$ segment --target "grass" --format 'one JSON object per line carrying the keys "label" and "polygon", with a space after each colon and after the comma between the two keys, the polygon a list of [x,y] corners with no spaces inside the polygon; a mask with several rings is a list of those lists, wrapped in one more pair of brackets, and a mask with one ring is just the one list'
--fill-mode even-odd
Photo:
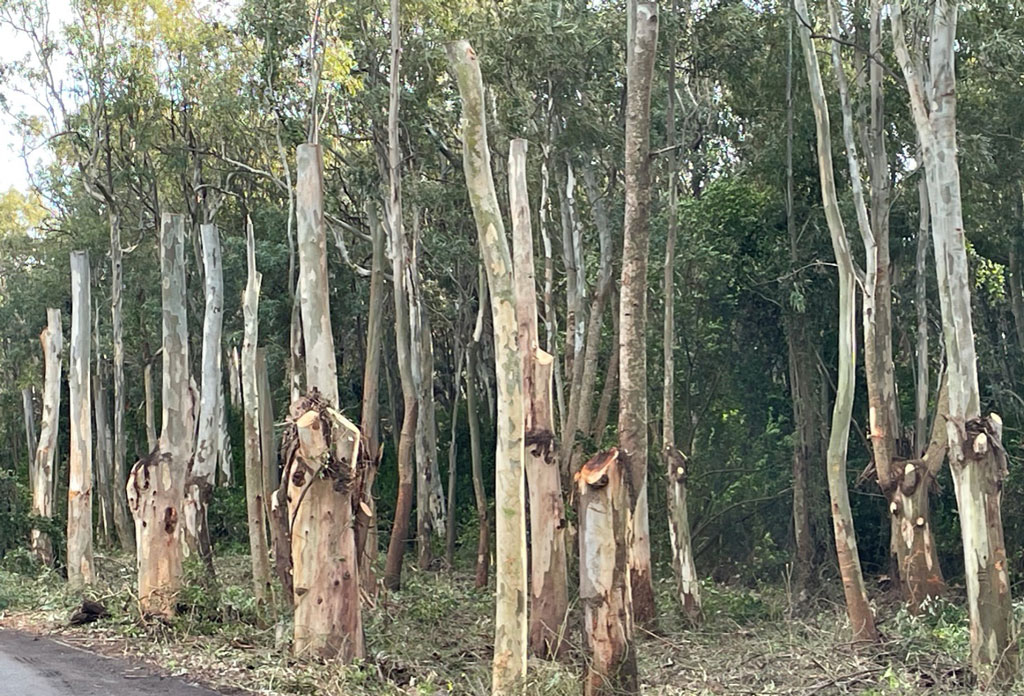
{"label": "grass", "polygon": [[[190,567],[177,618],[169,623],[144,623],[139,619],[133,587],[134,566],[127,557],[98,555],[99,581],[91,593],[109,608],[112,617],[84,627],[68,627],[67,619],[82,597],[69,592],[58,574],[36,567],[25,555],[9,553],[0,570],[0,625],[51,634],[99,652],[148,661],[164,671],[231,692],[245,691],[262,694],[343,694],[347,696],[489,694],[493,625],[491,592],[474,589],[472,575],[464,572],[424,572],[407,567],[401,592],[382,593],[363,611],[368,659],[350,666],[316,660],[295,659],[289,655],[290,626],[286,617],[256,603],[248,589],[248,558],[240,554],[217,557],[217,583],[210,583],[198,567]],[[703,592],[706,620],[702,628],[690,630],[673,608],[672,583],[658,583],[659,624],[655,630],[638,629],[638,655],[643,695],[860,694],[875,696],[971,693],[965,612],[958,603],[933,602],[917,617],[880,598],[875,602],[884,641],[868,647],[852,647],[839,596],[821,596],[798,611],[789,605],[782,585],[756,588],[705,585]],[[531,660],[524,693],[539,696],[577,696],[584,659],[577,624],[571,622],[565,631],[571,647],[566,663]],[[821,585],[836,592],[837,582]]]}

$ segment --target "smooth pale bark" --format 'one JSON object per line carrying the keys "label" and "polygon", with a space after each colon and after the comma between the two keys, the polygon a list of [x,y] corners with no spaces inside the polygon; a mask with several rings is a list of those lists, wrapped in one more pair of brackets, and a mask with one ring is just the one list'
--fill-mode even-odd
{"label": "smooth pale bark", "polygon": [[116,536],[114,512],[114,489],[112,485],[113,465],[112,457],[113,441],[107,409],[108,392],[103,385],[101,363],[97,361],[96,370],[93,376],[93,402],[95,437],[94,463],[96,487],[96,496],[99,507],[98,521],[104,543],[112,544]]}
{"label": "smooth pale bark", "polygon": [[[562,430],[567,436],[568,443],[562,447],[571,447],[581,399],[585,396],[581,392],[584,363],[584,340],[586,333],[586,297],[587,291],[585,261],[582,246],[582,229],[575,200],[576,180],[570,157],[566,156],[564,175],[561,168],[556,168],[556,178],[560,195],[560,206],[562,234],[562,253],[566,282],[566,318],[564,367],[567,381],[568,409],[561,413]],[[563,452],[567,465],[569,457]]]}
{"label": "smooth pale bark", "polygon": [[1006,455],[1001,443],[1002,423],[996,413],[982,418],[971,305],[970,278],[964,233],[956,134],[956,85],[954,53],[958,6],[949,0],[936,0],[931,10],[930,35],[928,39],[930,84],[926,88],[921,72],[906,44],[900,2],[888,3],[894,47],[907,87],[927,179],[935,261],[947,363],[949,412],[946,427],[950,465],[956,494],[964,554],[971,643],[972,665],[981,687],[1004,687],[1015,679],[1018,663],[1018,646],[1014,637],[1010,589],[1001,512],[1002,483],[1007,474]]}
{"label": "smooth pale bark", "polygon": [[146,364],[144,371],[144,404],[146,428],[147,445],[149,452],[153,452],[157,447],[157,440],[154,410],[154,401],[152,381],[152,364]]}
{"label": "smooth pale bark", "polygon": [[376,503],[373,488],[381,453],[379,402],[381,352],[383,339],[385,236],[383,228],[378,218],[376,206],[372,201],[367,201],[365,208],[369,224],[372,244],[372,252],[367,329],[367,351],[364,365],[360,429],[365,449],[363,456],[367,466],[361,488],[361,502],[368,507],[367,529],[362,533],[357,532],[357,539],[364,539],[363,547],[358,549],[363,589],[371,593],[376,583],[373,570],[378,554]]}
{"label": "smooth pale bark", "polygon": [[231,349],[228,370],[230,395],[232,407],[237,408],[241,407],[240,358],[237,346],[232,346]]}
{"label": "smooth pale bark", "polygon": [[639,693],[628,563],[628,531],[629,517],[628,472],[617,447],[595,456],[585,464],[575,476],[578,500],[580,577],[580,601],[583,607],[583,621],[588,660],[587,672],[584,679],[584,696],[607,696]]}
{"label": "smooth pale bark", "polygon": [[[915,265],[915,290],[914,299],[917,323],[916,344],[915,427],[915,438],[914,442],[915,456],[922,455],[927,445],[929,378],[929,357],[928,352],[929,336],[927,300],[927,258],[929,245],[930,219],[927,183],[922,175],[918,183],[919,201],[919,224]],[[1017,270],[1012,271],[1015,276]]]}
{"label": "smooth pale bark", "polygon": [[[60,310],[51,308],[47,310],[47,325],[39,337],[44,356],[45,374],[39,439],[31,475],[31,491],[32,497],[31,516],[49,519],[53,517],[54,460],[56,452],[59,421],[63,339]],[[52,565],[54,560],[52,541],[47,533],[34,528],[31,533],[31,546],[33,554],[45,565]]]}
{"label": "smooth pale bark", "polygon": [[126,490],[124,484],[127,478],[125,425],[124,421],[126,397],[124,363],[123,321],[122,317],[123,255],[120,238],[120,215],[111,205],[109,213],[111,280],[111,330],[112,334],[114,401],[113,414],[113,468],[112,479],[114,498],[114,521],[122,551],[130,552],[135,548],[134,531],[127,505]]}
{"label": "smooth pale bark", "polygon": [[477,379],[477,375],[487,293],[485,272],[481,263],[478,270],[478,313],[472,341],[468,350],[466,380],[467,417],[470,437],[472,477],[478,525],[478,539],[475,568],[475,587],[479,589],[487,587],[488,582],[490,555],[490,529],[489,511],[483,477]]}
{"label": "smooth pale bark", "polygon": [[[330,317],[325,230],[323,211],[323,168],[320,145],[302,144],[297,149],[297,201],[299,272],[299,287],[308,396],[292,404],[291,415],[299,445],[283,476],[288,482],[287,497],[291,539],[295,613],[293,650],[299,655],[307,654],[338,658],[345,662],[365,656],[360,609],[358,561],[353,523],[353,499],[359,466],[359,430],[337,411],[338,398],[337,371]],[[325,457],[328,450],[333,451],[333,458]]]}
{"label": "smooth pale bark", "polygon": [[91,394],[91,317],[91,284],[88,252],[76,251],[71,253],[71,283],[72,317],[69,363],[69,380],[70,437],[67,548],[68,583],[74,589],[79,589],[94,582],[92,513],[93,483],[92,403]]}
{"label": "smooth pale bark", "polygon": [[162,312],[162,428],[156,449],[133,466],[128,482],[127,499],[135,521],[139,601],[142,614],[169,617],[174,615],[177,595],[181,587],[183,558],[180,523],[184,501],[185,483],[193,446],[195,411],[190,388],[184,254],[184,220],[182,215],[162,215],[160,244]]}
{"label": "smooth pale bark", "polygon": [[553,356],[539,347],[533,244],[526,172],[527,141],[515,138],[510,144],[509,165],[509,195],[512,219],[518,343],[523,379],[526,455],[525,464],[529,498],[531,541],[529,628],[529,647],[532,654],[544,658],[559,656],[566,647],[563,640],[568,611],[567,571],[565,540],[566,524],[552,402]]}
{"label": "smooth pale bark", "polygon": [[525,677],[527,660],[527,578],[525,493],[523,464],[525,453],[522,369],[519,351],[513,266],[492,175],[487,137],[483,82],[477,57],[469,43],[463,40],[448,45],[448,57],[456,75],[462,102],[462,132],[465,174],[490,290],[497,390],[497,444],[495,456],[496,503],[496,604],[492,694],[500,695],[518,693],[517,683]]}
{"label": "smooth pale bark", "polygon": [[35,425],[34,414],[34,390],[30,387],[22,388],[22,396],[23,416],[26,434],[26,448],[28,453],[29,459],[30,480],[31,480],[38,443]]}
{"label": "smooth pale bark", "polygon": [[647,272],[649,248],[650,179],[650,104],[658,34],[658,7],[654,2],[637,2],[632,24],[635,33],[627,38],[632,48],[627,66],[627,87],[625,129],[625,195],[624,240],[620,286],[619,391],[618,435],[621,461],[630,469],[631,489],[630,577],[633,608],[637,624],[651,624],[655,619],[656,612],[652,580],[647,483],[648,430],[646,340],[647,308]]}
{"label": "smooth pale bark", "polygon": [[818,165],[822,198],[838,269],[839,309],[838,380],[827,453],[827,469],[837,556],[846,599],[847,611],[855,641],[873,641],[878,638],[861,571],[846,479],[846,461],[855,387],[855,274],[852,256],[841,216],[835,187],[831,147],[829,116],[820,70],[808,23],[808,14],[805,0],[794,0],[798,29],[803,51],[816,127]]}
{"label": "smooth pale bark", "polygon": [[280,479],[274,430],[274,420],[273,399],[267,367],[266,348],[257,347],[255,367],[256,373],[257,391],[259,402],[259,424],[260,444],[263,484],[263,497],[261,502],[265,512],[269,509],[269,503],[273,491],[279,487]]}
{"label": "smooth pale bark", "polygon": [[245,451],[245,484],[248,531],[254,593],[256,600],[261,602],[266,600],[270,581],[265,512],[265,489],[261,432],[259,383],[257,373],[258,309],[262,275],[256,268],[254,231],[251,219],[248,219],[246,232],[247,250],[247,281],[242,300],[244,324],[244,334],[241,355],[241,379],[243,406],[243,420]]}
{"label": "smooth pale bark", "polygon": [[395,514],[385,564],[384,584],[390,590],[400,589],[403,559],[408,539],[413,497],[415,439],[418,416],[417,387],[413,370],[414,362],[410,337],[410,286],[415,269],[411,264],[413,252],[404,231],[402,211],[401,157],[399,134],[401,36],[400,13],[400,0],[390,0],[391,56],[389,79],[388,146],[388,167],[389,195],[386,208],[387,212],[393,275],[393,294],[395,309],[396,350],[403,398],[403,417],[397,454],[398,478],[398,489]]}
{"label": "smooth pale bark", "polygon": [[218,456],[221,452],[220,413],[224,406],[221,401],[222,389],[221,342],[223,319],[223,279],[219,233],[215,224],[205,224],[200,226],[204,272],[205,308],[204,314],[201,375],[202,380],[195,454],[191,463],[186,486],[184,534],[187,552],[195,552],[204,562],[209,573],[213,573],[212,550],[208,520],[208,510],[217,471]]}

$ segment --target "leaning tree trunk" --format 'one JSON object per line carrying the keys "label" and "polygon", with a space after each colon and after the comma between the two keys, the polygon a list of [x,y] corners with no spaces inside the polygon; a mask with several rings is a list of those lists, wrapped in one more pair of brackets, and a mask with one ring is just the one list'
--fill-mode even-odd
{"label": "leaning tree trunk", "polygon": [[610,696],[614,694],[639,694],[628,562],[628,530],[629,518],[628,471],[616,447],[592,457],[576,474],[579,525],[580,599],[583,609],[584,637],[588,655],[588,667],[584,682],[584,696]]}
{"label": "leaning tree trunk", "polygon": [[169,617],[174,615],[177,595],[181,587],[183,554],[180,539],[180,519],[183,512],[186,478],[193,447],[195,410],[190,387],[184,255],[184,218],[180,215],[163,214],[161,221],[160,246],[163,344],[162,351],[162,430],[155,450],[133,466],[128,483],[128,502],[135,520],[139,602],[142,614]]}
{"label": "leaning tree trunk", "polygon": [[303,144],[297,150],[297,192],[299,272],[299,292],[309,394],[291,405],[289,440],[293,443],[282,477],[287,483],[287,512],[290,529],[294,608],[294,653],[338,658],[345,662],[364,657],[353,505],[359,473],[359,430],[338,411],[337,371],[330,317],[323,201],[322,153],[319,144]]}
{"label": "leaning tree trunk", "polygon": [[498,695],[516,693],[526,672],[527,654],[526,586],[527,582],[525,500],[523,468],[524,454],[524,422],[522,370],[517,337],[516,303],[512,263],[494,184],[487,141],[484,92],[477,56],[468,42],[463,40],[449,44],[448,55],[455,72],[462,101],[462,125],[464,168],[490,291],[496,365],[497,399],[497,450],[495,454],[496,503],[496,606],[492,693]]}
{"label": "leaning tree trunk", "polygon": [[653,623],[656,613],[651,570],[647,477],[648,431],[646,344],[647,294],[647,272],[649,245],[650,179],[649,149],[650,105],[658,32],[658,8],[655,2],[637,2],[634,16],[629,17],[635,33],[627,39],[631,49],[627,69],[627,96],[625,126],[625,208],[620,310],[620,395],[618,427],[621,458],[630,471],[632,486],[631,507],[630,579],[635,620],[640,624]]}
{"label": "leaning tree trunk", "polygon": [[1001,491],[1006,474],[1006,454],[1001,442],[1002,422],[996,413],[982,418],[971,305],[969,268],[965,244],[956,136],[956,84],[954,64],[958,6],[948,0],[937,0],[932,11],[931,33],[928,43],[932,84],[926,89],[918,65],[912,60],[905,38],[900,3],[888,3],[895,51],[908,88],[911,108],[922,152],[928,189],[934,251],[948,369],[947,374],[949,409],[946,426],[949,458],[959,512],[969,610],[972,665],[981,686],[1005,687],[1015,679],[1018,663],[1018,647],[1013,635],[1012,607],[1001,512]]}
{"label": "leaning tree trunk", "polygon": [[872,611],[868,601],[859,559],[846,478],[846,461],[855,387],[855,274],[852,256],[841,216],[834,182],[829,115],[819,66],[812,39],[805,0],[795,0],[794,5],[805,62],[816,126],[818,165],[822,197],[839,275],[839,307],[838,380],[827,453],[828,480],[837,555],[854,641],[875,641],[877,637]]}
{"label": "leaning tree trunk", "polygon": [[[32,498],[31,513],[34,518],[49,519],[53,517],[54,459],[57,446],[57,437],[59,422],[63,338],[60,309],[47,309],[47,326],[39,336],[44,356],[45,373],[39,441],[31,474],[31,488]],[[31,531],[31,546],[33,554],[46,566],[53,565],[54,559],[52,541],[45,531],[35,528]]]}
{"label": "leaning tree trunk", "polygon": [[252,222],[250,218],[247,222],[247,282],[243,296],[244,334],[241,358],[241,379],[244,421],[246,505],[254,594],[257,601],[266,601],[270,579],[264,500],[265,490],[261,435],[260,430],[260,399],[256,367],[258,336],[258,309],[262,275],[256,268],[255,257],[255,242]]}
{"label": "leaning tree trunk", "polygon": [[91,345],[90,331],[91,327],[90,270],[88,253],[84,251],[71,252],[71,278],[72,320],[69,363],[70,443],[67,541],[68,583],[74,590],[94,582],[93,555],[92,498],[92,417],[90,349]]}
{"label": "leaning tree trunk", "polygon": [[186,486],[184,535],[187,550],[198,553],[212,577],[214,570],[208,520],[208,509],[215,481],[220,445],[220,411],[224,408],[222,397],[221,341],[223,318],[223,283],[219,234],[215,224],[202,224],[201,230],[205,285],[205,307],[202,352],[202,378],[198,430],[195,455],[191,463]]}
{"label": "leaning tree trunk", "polygon": [[526,172],[527,141],[515,138],[510,144],[509,165],[509,195],[513,226],[513,241],[519,352],[521,356],[525,405],[526,474],[528,483],[531,541],[529,628],[529,646],[531,653],[543,658],[560,656],[566,647],[563,640],[568,611],[567,568],[565,541],[566,522],[554,429],[552,401],[553,356],[539,347],[533,244]]}

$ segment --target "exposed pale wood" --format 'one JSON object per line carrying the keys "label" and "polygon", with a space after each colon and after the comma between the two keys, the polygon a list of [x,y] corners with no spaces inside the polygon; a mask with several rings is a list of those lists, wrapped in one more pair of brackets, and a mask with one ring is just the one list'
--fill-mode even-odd
{"label": "exposed pale wood", "polygon": [[448,45],[448,56],[455,73],[462,101],[462,133],[465,174],[490,290],[497,386],[497,450],[495,454],[496,486],[496,606],[492,685],[492,695],[519,693],[518,683],[525,676],[527,659],[527,618],[526,603],[527,581],[524,464],[524,421],[522,371],[519,352],[512,263],[491,170],[486,125],[484,90],[477,56],[468,42],[463,40]]}
{"label": "exposed pale wood", "polygon": [[[36,450],[31,480],[32,503],[31,514],[35,517],[50,519],[53,515],[54,459],[56,453],[59,422],[63,340],[60,309],[48,308],[47,313],[47,324],[40,336],[45,366],[45,371],[39,442]],[[35,556],[45,565],[52,565],[54,560],[52,541],[47,533],[34,528],[31,533],[31,547]]]}
{"label": "exposed pale wood", "polygon": [[69,385],[70,439],[67,542],[68,583],[75,590],[94,582],[92,509],[93,505],[93,461],[91,375],[91,277],[88,252],[83,251],[70,252],[72,315],[68,381]]}

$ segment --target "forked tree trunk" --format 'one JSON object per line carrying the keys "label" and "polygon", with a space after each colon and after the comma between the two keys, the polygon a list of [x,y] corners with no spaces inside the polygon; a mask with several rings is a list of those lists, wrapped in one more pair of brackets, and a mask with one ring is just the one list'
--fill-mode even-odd
{"label": "forked tree trunk", "polygon": [[413,355],[410,343],[410,301],[409,291],[414,270],[411,266],[411,251],[404,230],[402,215],[401,154],[399,142],[400,72],[401,45],[400,22],[400,0],[390,0],[391,60],[389,78],[388,159],[389,195],[387,209],[393,276],[393,293],[395,308],[396,349],[403,397],[403,417],[397,455],[398,489],[395,514],[386,559],[384,583],[388,589],[400,589],[403,559],[408,539],[414,491],[414,459],[418,404],[416,384],[413,374]]}
{"label": "forked tree trunk", "polygon": [[584,684],[584,696],[604,696],[639,693],[628,563],[629,473],[616,447],[592,457],[575,475],[578,505],[580,576],[580,601],[583,606],[583,624],[588,663]]}
{"label": "forked tree trunk", "polygon": [[531,541],[529,628],[529,646],[531,653],[542,658],[561,656],[565,647],[563,639],[568,610],[567,569],[565,541],[566,524],[552,402],[553,356],[539,347],[533,244],[526,172],[527,141],[515,138],[510,144],[509,165],[509,195],[513,226],[513,241],[519,352],[522,362],[525,426],[526,457],[525,462],[529,498]]}
{"label": "forked tree trunk", "polygon": [[337,411],[338,393],[336,362],[330,317],[323,201],[322,153],[319,144],[303,144],[297,150],[297,192],[299,272],[299,292],[309,394],[291,405],[293,451],[281,476],[287,481],[287,512],[290,526],[292,574],[294,585],[294,650],[297,655],[337,657],[345,663],[364,656],[353,506],[358,473],[359,430]]}
{"label": "forked tree trunk", "polygon": [[157,444],[154,409],[154,399],[152,381],[152,365],[147,363],[144,369],[144,404],[146,427],[147,446],[150,453],[156,450]]}
{"label": "forked tree trunk", "polygon": [[88,253],[84,251],[71,252],[71,282],[72,320],[69,365],[70,441],[67,543],[68,583],[74,589],[79,589],[94,582],[93,555],[92,501],[93,497],[91,367],[90,355],[91,343],[90,331],[91,327],[90,270]]}
{"label": "forked tree trunk", "polygon": [[184,529],[186,550],[197,553],[204,562],[208,573],[213,574],[212,544],[209,531],[208,510],[217,472],[218,457],[221,452],[220,413],[224,408],[222,401],[221,341],[223,318],[223,282],[219,233],[215,224],[203,224],[200,228],[202,241],[205,287],[205,306],[202,351],[202,378],[198,428],[195,455],[191,463],[186,486]]}
{"label": "forked tree trunk", "polygon": [[162,430],[156,449],[133,466],[128,482],[128,502],[135,520],[139,602],[142,614],[167,617],[174,616],[176,600],[182,581],[182,552],[180,522],[184,501],[185,483],[194,440],[194,405],[190,388],[184,255],[184,217],[165,213],[162,217],[160,242],[162,313]]}
{"label": "forked tree trunk", "polygon": [[126,437],[124,420],[126,396],[124,370],[124,358],[122,304],[122,251],[120,237],[120,216],[112,207],[109,212],[111,269],[111,321],[113,361],[114,404],[113,427],[113,463],[112,482],[114,501],[114,520],[120,545],[124,552],[129,553],[135,549],[134,530],[128,510],[125,485],[127,477],[126,458]]}
{"label": "forked tree trunk", "polygon": [[251,219],[247,219],[246,231],[247,251],[247,282],[243,296],[244,334],[241,358],[241,377],[244,419],[246,505],[254,594],[257,601],[262,602],[266,600],[270,581],[264,500],[265,490],[263,460],[263,449],[260,428],[260,401],[259,384],[257,375],[258,309],[262,275],[256,268],[254,231]]}
{"label": "forked tree trunk", "polygon": [[[53,515],[54,459],[56,453],[59,422],[63,340],[60,310],[49,308],[47,312],[47,326],[39,336],[44,356],[45,372],[39,443],[35,455],[31,478],[31,488],[32,498],[31,513],[33,517],[51,519]],[[34,555],[45,565],[52,566],[54,559],[52,541],[46,532],[34,528],[31,533],[31,547]]]}
{"label": "forked tree trunk", "polygon": [[466,383],[467,415],[470,439],[472,475],[478,526],[478,539],[475,568],[475,587],[481,589],[488,585],[490,554],[489,510],[483,478],[477,374],[486,298],[486,276],[481,263],[478,272],[478,311],[476,324],[467,357]]}
{"label": "forked tree trunk", "polygon": [[981,687],[1005,687],[1016,678],[1019,648],[1013,634],[1012,607],[1001,512],[1001,491],[1007,473],[1006,454],[1001,441],[1002,421],[995,413],[982,418],[971,305],[969,268],[965,244],[956,136],[956,84],[954,64],[958,6],[949,0],[936,0],[933,6],[928,40],[931,86],[925,86],[920,69],[911,56],[905,38],[900,2],[888,3],[895,52],[908,87],[911,109],[922,151],[928,188],[935,260],[946,352],[949,410],[946,426],[949,456],[960,520],[969,612],[972,665]]}
{"label": "forked tree trunk", "polygon": [[492,693],[499,696],[515,693],[526,672],[527,654],[527,611],[525,603],[527,579],[524,471],[524,415],[521,359],[519,353],[513,268],[491,170],[486,128],[484,89],[477,56],[468,42],[463,40],[448,45],[448,55],[455,72],[462,101],[462,130],[465,174],[490,290],[497,383],[497,450],[495,454],[496,503],[496,606]]}
{"label": "forked tree trunk", "polygon": [[646,341],[647,299],[647,272],[649,245],[650,179],[650,103],[658,33],[658,8],[655,2],[636,2],[635,17],[629,17],[635,33],[627,38],[631,49],[627,67],[627,96],[625,126],[625,198],[624,243],[622,259],[620,314],[620,396],[618,426],[621,461],[630,469],[631,490],[630,579],[635,620],[640,624],[652,624],[656,613],[651,570],[647,477],[648,431]]}
{"label": "forked tree trunk", "polygon": [[827,453],[828,482],[837,555],[846,601],[847,611],[855,641],[875,641],[877,635],[860,565],[846,478],[846,461],[855,387],[855,274],[852,256],[840,212],[834,181],[829,115],[819,66],[812,39],[805,0],[794,0],[816,126],[818,167],[822,197],[839,274],[839,329],[837,389]]}

